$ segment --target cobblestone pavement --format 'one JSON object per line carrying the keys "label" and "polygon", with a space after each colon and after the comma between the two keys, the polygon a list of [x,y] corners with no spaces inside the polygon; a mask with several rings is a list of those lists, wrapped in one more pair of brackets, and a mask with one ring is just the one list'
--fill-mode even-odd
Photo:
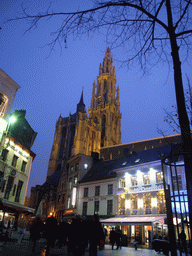
{"label": "cobblestone pavement", "polygon": [[[27,243],[28,242],[20,244],[14,243],[7,243],[2,249],[1,256],[47,256],[46,253],[45,244],[43,243],[38,243],[36,247],[35,253],[32,253],[32,246],[29,242]],[[114,255],[123,256],[154,256],[158,254],[153,250],[145,249],[138,248],[138,251],[133,248],[124,247],[123,246],[121,250],[112,250],[110,245],[105,245],[105,249],[102,251],[98,251],[98,256],[116,256]],[[67,256],[67,251],[65,246],[60,249],[57,247],[50,249],[50,253],[49,256]],[[86,251],[84,256],[89,256],[89,255],[88,251]]]}
{"label": "cobblestone pavement", "polygon": [[[38,242],[35,251],[35,253],[32,253],[32,244],[29,240],[29,235],[27,232],[24,238],[20,244],[17,243],[17,234],[16,232],[11,235],[11,237],[13,241],[12,242],[8,242],[2,247],[0,247],[0,256],[47,256],[46,253],[46,246],[45,241]],[[111,245],[105,244],[105,248],[102,252],[98,250],[98,256],[151,256],[158,256],[158,253],[153,250],[148,249],[144,249],[138,248],[136,251],[134,248],[128,247],[124,247],[123,246],[121,250],[113,250],[111,249]],[[67,256],[67,248],[63,247],[60,249],[56,246],[50,250],[50,252],[49,256]],[[89,256],[89,255],[88,251],[86,251],[84,256]]]}

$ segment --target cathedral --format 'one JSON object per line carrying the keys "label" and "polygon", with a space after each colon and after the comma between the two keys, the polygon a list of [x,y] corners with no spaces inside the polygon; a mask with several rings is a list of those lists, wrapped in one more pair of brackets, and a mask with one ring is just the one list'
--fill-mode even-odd
{"label": "cathedral", "polygon": [[[55,134],[49,161],[46,181],[43,185],[43,191],[46,208],[44,212],[48,215],[53,212],[61,212],[65,212],[66,204],[70,205],[71,202],[66,198],[72,198],[68,195],[69,177],[70,172],[69,163],[75,158],[81,156],[81,161],[88,161],[88,158],[92,159],[93,155],[99,157],[101,148],[117,145],[121,144],[121,117],[119,97],[119,86],[117,86],[116,81],[115,67],[113,65],[113,59],[109,48],[107,48],[103,62],[99,67],[99,74],[97,78],[97,82],[94,81],[92,89],[92,96],[90,106],[87,113],[86,111],[82,92],[79,103],[77,105],[76,112],[66,117],[59,117],[56,123]],[[78,164],[77,168],[79,173],[81,168],[83,170],[82,175],[86,173],[86,168],[82,167]],[[54,206],[57,199],[57,210]],[[79,180],[80,176],[75,179]]]}
{"label": "cathedral", "polygon": [[109,48],[107,48],[103,62],[99,68],[99,75],[97,78],[97,85],[94,81],[92,91],[91,106],[88,110],[88,115],[87,115],[83,98],[83,91],[80,100],[77,106],[76,113],[70,115],[64,118],[60,116],[56,124],[55,135],[48,167],[47,178],[57,170],[64,167],[68,160],[73,156],[78,154],[82,154],[90,156],[92,152],[97,152],[99,155],[101,147],[107,147],[119,144],[121,144],[121,118],[119,96],[119,86],[116,85],[115,67],[113,65],[113,59]]}

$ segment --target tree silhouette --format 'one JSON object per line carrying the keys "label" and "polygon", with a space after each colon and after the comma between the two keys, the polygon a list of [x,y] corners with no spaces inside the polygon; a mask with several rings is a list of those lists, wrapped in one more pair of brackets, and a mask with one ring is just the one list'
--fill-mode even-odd
{"label": "tree silhouette", "polygon": [[26,20],[30,23],[27,31],[37,27],[41,20],[47,19],[47,22],[55,18],[60,22],[57,30],[51,32],[53,39],[50,44],[52,50],[57,42],[62,46],[69,36],[80,37],[86,33],[90,35],[96,32],[105,32],[107,41],[110,42],[112,47],[126,47],[127,52],[126,61],[128,64],[132,61],[138,60],[144,71],[148,64],[153,60],[157,62],[162,61],[172,62],[174,73],[174,78],[176,97],[179,125],[181,130],[181,136],[183,144],[183,148],[187,186],[190,224],[192,231],[192,177],[191,173],[192,159],[191,135],[189,121],[187,113],[184,95],[181,67],[181,60],[179,55],[182,51],[183,60],[188,57],[191,50],[192,30],[192,20],[191,16],[192,10],[192,0],[119,0],[109,1],[95,0],[93,3],[93,8],[66,13],[50,11],[50,7],[45,13],[39,13],[34,15],[29,13],[23,8],[23,16],[11,20]]}

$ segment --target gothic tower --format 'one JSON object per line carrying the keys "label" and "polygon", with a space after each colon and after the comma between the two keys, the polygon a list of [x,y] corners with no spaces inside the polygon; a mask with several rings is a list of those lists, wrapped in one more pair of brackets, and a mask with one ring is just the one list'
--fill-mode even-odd
{"label": "gothic tower", "polygon": [[91,103],[91,108],[88,110],[90,122],[95,125],[99,126],[99,140],[100,142],[99,149],[102,147],[106,147],[114,145],[121,144],[121,118],[122,116],[120,112],[119,91],[119,86],[116,87],[116,81],[115,68],[113,65],[113,59],[109,48],[108,47],[102,64],[100,64],[99,71],[99,75],[97,78],[97,84],[93,83],[93,87]]}

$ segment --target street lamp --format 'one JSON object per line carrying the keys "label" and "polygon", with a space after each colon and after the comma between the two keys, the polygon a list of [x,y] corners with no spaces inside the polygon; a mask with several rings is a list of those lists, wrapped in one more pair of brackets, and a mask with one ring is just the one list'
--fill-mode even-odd
{"label": "street lamp", "polygon": [[9,119],[6,129],[6,133],[8,133],[8,132],[10,125],[11,124],[15,122],[16,120],[15,116],[11,116]]}

